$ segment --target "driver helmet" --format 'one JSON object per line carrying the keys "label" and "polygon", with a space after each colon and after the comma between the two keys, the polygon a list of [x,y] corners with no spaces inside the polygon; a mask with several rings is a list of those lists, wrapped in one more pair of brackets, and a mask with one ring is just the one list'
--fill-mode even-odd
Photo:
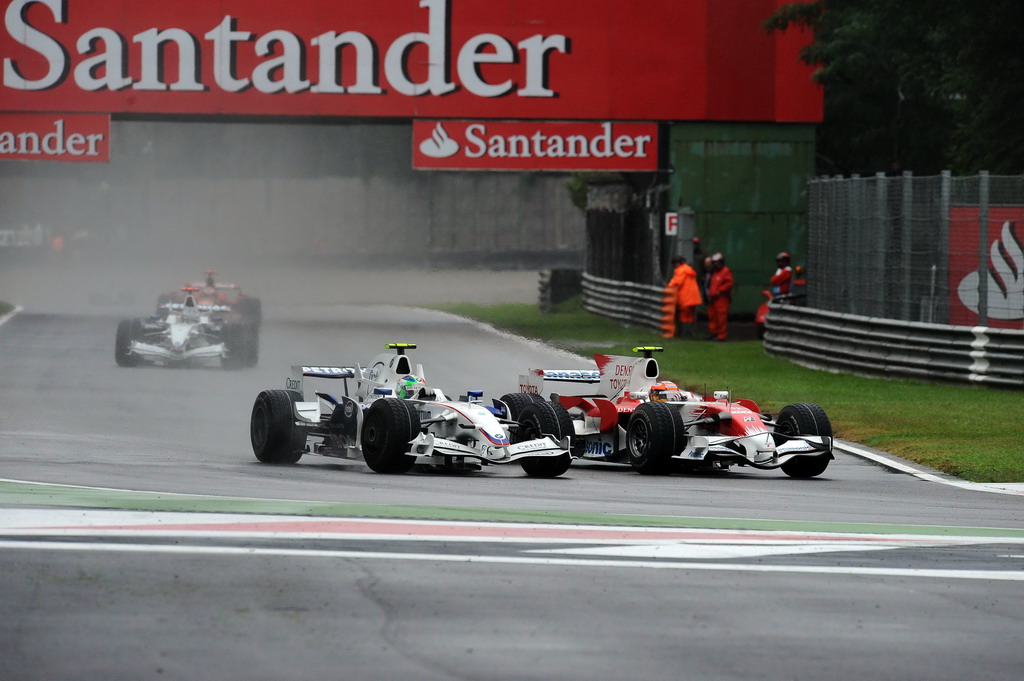
{"label": "driver helmet", "polygon": [[412,398],[422,389],[426,387],[425,383],[422,378],[410,374],[399,379],[397,393],[399,398],[406,399]]}
{"label": "driver helmet", "polygon": [[657,401],[661,402],[668,401],[683,401],[682,393],[676,384],[670,381],[664,381],[659,383],[652,385],[649,391],[649,396],[651,401]]}

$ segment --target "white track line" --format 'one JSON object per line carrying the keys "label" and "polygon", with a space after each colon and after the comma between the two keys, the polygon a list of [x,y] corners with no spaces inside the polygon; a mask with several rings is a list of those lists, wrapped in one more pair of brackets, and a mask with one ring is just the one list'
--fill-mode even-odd
{"label": "white track line", "polygon": [[74,551],[108,551],[126,553],[194,554],[245,556],[272,556],[312,558],[401,560],[434,562],[504,564],[635,569],[639,568],[766,573],[794,573],[879,577],[962,579],[994,581],[1024,581],[1024,571],[1004,571],[809,566],[678,562],[663,561],[609,560],[461,555],[438,555],[414,553],[308,550],[296,549],[282,549],[169,545],[81,544],[58,542],[34,542],[0,541],[0,549],[16,549]]}
{"label": "white track line", "polygon": [[972,491],[977,491],[1020,496],[1024,496],[1024,483],[978,483],[945,477],[924,471],[902,462],[888,457],[876,451],[855,443],[835,441],[833,447],[847,454],[867,459],[891,469],[914,476],[925,481],[938,483]]}
{"label": "white track line", "polygon": [[23,307],[19,306],[15,306],[13,310],[6,314],[0,317],[0,327],[23,310]]}

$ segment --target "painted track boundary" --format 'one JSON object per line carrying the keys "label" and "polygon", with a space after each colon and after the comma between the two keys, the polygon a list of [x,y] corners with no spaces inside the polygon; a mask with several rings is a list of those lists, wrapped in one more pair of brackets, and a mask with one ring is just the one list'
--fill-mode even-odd
{"label": "painted track boundary", "polygon": [[866,459],[892,470],[908,474],[925,481],[938,483],[972,491],[993,493],[1018,496],[1024,496],[1024,483],[978,483],[963,480],[935,472],[930,472],[913,466],[906,462],[856,443],[841,441],[834,441],[834,447],[842,453]]}

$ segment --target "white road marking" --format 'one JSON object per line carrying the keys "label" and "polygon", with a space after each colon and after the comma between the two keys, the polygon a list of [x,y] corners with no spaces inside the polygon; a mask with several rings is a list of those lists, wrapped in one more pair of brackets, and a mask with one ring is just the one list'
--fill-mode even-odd
{"label": "white road marking", "polygon": [[972,491],[978,491],[1019,496],[1024,496],[1024,483],[979,483],[949,478],[926,472],[900,461],[895,460],[855,443],[835,441],[834,447],[843,452],[873,461],[894,470],[912,475],[922,480],[938,483]]}
{"label": "white road marking", "polygon": [[527,565],[632,569],[662,569],[766,573],[818,574],[877,577],[956,579],[1024,582],[1024,571],[1011,571],[843,567],[822,566],[756,565],[620,560],[603,560],[568,558],[544,558],[509,556],[441,555],[410,553],[313,550],[272,548],[200,547],[169,545],[82,544],[58,542],[34,542],[0,541],[0,549],[17,549],[71,551],[99,551],[170,554],[291,557],[434,562]]}
{"label": "white road marking", "polygon": [[821,543],[763,543],[755,544],[678,542],[654,544],[608,546],[560,549],[538,549],[527,552],[533,554],[558,554],[578,556],[598,556],[643,559],[668,559],[673,560],[690,559],[717,560],[788,555],[797,555],[852,551],[859,552],[905,548],[907,543],[839,543],[835,542]]}
{"label": "white road marking", "polygon": [[23,307],[17,305],[15,308],[6,314],[0,317],[0,327],[7,322],[20,312],[23,311]]}

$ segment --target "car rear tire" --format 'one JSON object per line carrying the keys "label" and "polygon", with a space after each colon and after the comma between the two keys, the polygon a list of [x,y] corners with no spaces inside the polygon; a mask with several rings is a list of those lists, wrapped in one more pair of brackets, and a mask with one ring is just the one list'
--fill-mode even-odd
{"label": "car rear tire", "polygon": [[246,355],[246,366],[250,368],[254,367],[258,364],[259,350],[259,329],[258,325],[249,325],[247,330],[248,340],[248,351]]}
{"label": "car rear tire", "polygon": [[170,311],[164,306],[174,301],[170,294],[162,294],[158,296],[156,308],[156,315],[165,321]]}
{"label": "car rear tire", "polygon": [[646,402],[636,408],[627,425],[627,447],[630,463],[635,470],[642,474],[651,475],[666,475],[678,469],[680,462],[671,458],[685,448],[686,436],[682,418],[678,409],[658,402]]}
{"label": "car rear tire", "polygon": [[125,367],[133,367],[138,366],[140,359],[138,356],[131,353],[131,342],[138,337],[139,325],[137,320],[133,319],[123,319],[118,324],[115,339],[115,361],[118,366]]}
{"label": "car rear tire", "polygon": [[500,401],[507,405],[509,412],[506,417],[512,421],[519,421],[520,415],[525,407],[531,404],[544,402],[543,398],[538,394],[522,393],[512,393],[501,396]]}
{"label": "car rear tire", "polygon": [[250,425],[251,444],[256,458],[263,463],[276,464],[285,464],[296,463],[305,452],[306,440],[306,432],[300,427],[295,425],[294,404],[303,398],[298,392],[283,390],[268,390],[260,393],[257,397],[251,414]]}
{"label": "car rear tire", "polygon": [[262,319],[261,302],[260,298],[245,296],[238,300],[237,303],[233,306],[234,310],[238,312],[242,322],[252,324],[258,327],[261,323]]}
{"label": "car rear tire", "polygon": [[[540,399],[539,401],[532,401],[523,407],[518,418],[519,426],[516,440],[520,442],[543,437],[547,435],[558,441],[567,436],[571,437],[574,433],[573,422],[567,411],[561,404]],[[530,477],[557,477],[565,473],[571,465],[571,455],[567,452],[559,456],[529,457],[519,460],[523,469]],[[519,394],[528,397],[532,396]]]}
{"label": "car rear tire", "polygon": [[258,327],[251,324],[241,324],[233,323],[224,325],[222,332],[221,339],[226,346],[227,354],[222,357],[221,364],[226,369],[233,369],[250,368],[256,365],[258,360]]}
{"label": "car rear tire", "polygon": [[420,429],[419,416],[414,404],[395,398],[382,398],[373,402],[367,411],[363,421],[361,437],[362,452],[366,465],[377,473],[403,473],[409,471],[415,463],[416,458],[408,455],[410,441],[415,438]]}
{"label": "car rear tire", "polygon": [[[785,435],[816,435],[832,437],[833,433],[830,421],[822,408],[816,404],[804,403],[797,403],[783,407],[776,420],[775,432]],[[794,457],[781,466],[784,473],[793,478],[809,478],[817,476],[824,472],[831,461],[826,455]],[[785,437],[776,439],[785,442]],[[782,444],[778,440],[776,444]]]}

